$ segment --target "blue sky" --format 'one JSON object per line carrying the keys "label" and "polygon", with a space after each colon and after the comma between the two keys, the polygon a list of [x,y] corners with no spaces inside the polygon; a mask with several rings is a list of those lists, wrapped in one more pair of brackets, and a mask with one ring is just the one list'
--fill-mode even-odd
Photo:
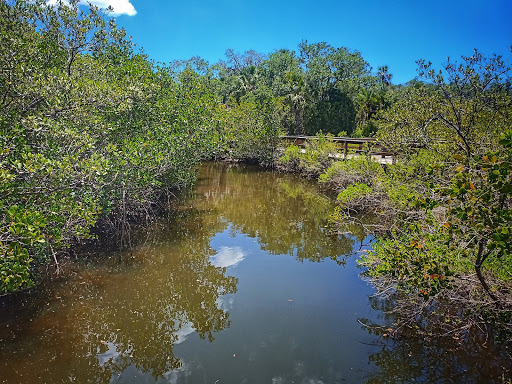
{"label": "blue sky", "polygon": [[231,48],[239,52],[253,49],[264,54],[283,48],[297,50],[297,45],[304,39],[311,43],[324,41],[336,47],[344,46],[361,52],[364,58],[375,69],[381,65],[388,65],[395,84],[406,82],[416,76],[416,60],[423,58],[438,65],[446,61],[446,57],[458,58],[462,55],[470,55],[475,47],[487,54],[495,53],[502,54],[508,61],[512,61],[512,0],[431,0],[422,2],[411,0],[396,1],[296,0],[270,0],[254,1],[218,0],[214,1],[198,0],[181,1],[173,0],[95,0],[99,3],[119,2],[132,4],[136,12],[130,11],[132,16],[124,14],[117,16],[117,20],[152,59],[163,62],[200,56],[213,64],[224,57],[225,49]]}

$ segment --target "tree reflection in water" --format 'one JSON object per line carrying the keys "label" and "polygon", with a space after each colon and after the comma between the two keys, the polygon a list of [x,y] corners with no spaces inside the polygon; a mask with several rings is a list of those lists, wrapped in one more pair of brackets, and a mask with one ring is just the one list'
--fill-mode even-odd
{"label": "tree reflection in water", "polygon": [[[479,338],[465,337],[456,332],[445,332],[440,323],[429,327],[429,319],[418,315],[413,324],[413,328],[404,329],[399,338],[389,340],[389,327],[371,323],[366,319],[358,319],[370,333],[381,337],[381,349],[369,355],[368,359],[378,367],[380,370],[367,379],[366,384],[403,383],[498,383],[505,383],[502,374],[508,375],[512,367],[510,358],[500,345],[496,344],[492,337],[486,337],[480,333]],[[395,307],[395,294],[383,298],[378,296],[369,297],[373,308],[388,314],[385,318],[385,323],[392,327],[396,316],[391,313]],[[453,309],[453,305],[449,303],[443,303],[436,310],[440,313],[450,313]]]}
{"label": "tree reflection in water", "polygon": [[[89,377],[91,382],[105,382],[131,366],[142,372],[150,372],[155,378],[180,367],[180,360],[173,355],[173,346],[193,332],[212,341],[215,333],[229,326],[229,314],[219,307],[217,301],[221,295],[236,292],[237,279],[226,275],[226,269],[213,266],[208,258],[216,252],[209,246],[211,233],[221,228],[210,227],[196,209],[189,209],[178,213],[170,222],[175,230],[171,233],[154,228],[151,244],[111,258],[107,264],[85,266],[75,278],[70,278],[61,286],[49,287],[49,295],[60,299],[34,314],[32,323],[11,324],[11,332],[2,332],[1,339],[9,341],[0,348],[0,360],[15,377],[23,377],[22,382],[38,382],[38,375],[45,371],[45,380],[55,382],[63,380],[62,373],[72,378]],[[67,361],[65,371],[50,368],[58,360],[60,364]],[[15,340],[24,336],[27,341],[20,346]]]}
{"label": "tree reflection in water", "polygon": [[292,176],[258,172],[257,180],[245,170],[217,165],[205,165],[201,170],[196,188],[187,195],[182,196],[167,218],[150,228],[138,246],[129,251],[112,254],[106,263],[103,258],[94,258],[71,266],[71,275],[57,283],[48,285],[45,292],[23,297],[20,303],[0,311],[0,369],[7,382],[62,382],[66,381],[97,382],[116,381],[122,374],[125,381],[148,372],[156,380],[180,368],[182,362],[173,354],[174,347],[193,335],[212,341],[216,333],[230,326],[229,313],[222,308],[220,296],[237,292],[237,279],[226,272],[226,260],[223,265],[214,255],[233,250],[211,249],[210,242],[215,235],[228,229],[255,238],[263,249],[271,254],[289,254],[301,261],[309,260],[317,263],[328,257],[340,264],[344,263],[343,255],[351,252],[355,238],[348,236],[326,236],[327,219],[332,209],[330,199],[319,192],[311,185]]}
{"label": "tree reflection in water", "polygon": [[[308,182],[294,176],[259,171],[256,183],[254,176],[244,168],[224,166],[221,170],[215,164],[201,168],[200,179],[216,180],[205,188],[200,182],[198,189],[207,199],[208,205],[221,214],[221,219],[231,223],[235,231],[246,234],[257,239],[262,249],[272,254],[289,254],[301,261],[307,260],[317,262],[329,258],[340,264],[344,263],[343,256],[352,252],[355,238],[349,235],[328,235],[328,220],[333,210],[332,199],[318,191],[313,182]],[[357,233],[364,238],[364,234],[356,229]]]}

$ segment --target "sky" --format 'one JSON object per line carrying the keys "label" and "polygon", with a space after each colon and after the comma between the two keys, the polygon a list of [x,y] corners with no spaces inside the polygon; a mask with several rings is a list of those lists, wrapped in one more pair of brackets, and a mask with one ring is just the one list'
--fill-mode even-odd
{"label": "sky", "polygon": [[283,48],[297,51],[299,43],[304,40],[313,43],[324,41],[335,47],[345,47],[361,53],[363,58],[376,70],[379,66],[388,65],[394,85],[404,83],[416,77],[417,59],[429,60],[438,67],[448,59],[460,59],[461,55],[470,56],[475,48],[486,54],[498,53],[512,63],[512,0],[430,0],[426,1],[404,0],[400,1],[352,0],[263,0],[259,1],[235,0],[88,0],[100,6],[113,5],[118,24],[124,27],[137,45],[142,46],[151,59],[161,62],[167,62],[199,56],[212,64],[224,58],[225,51],[230,48],[241,53],[251,49],[263,53],[270,53]]}

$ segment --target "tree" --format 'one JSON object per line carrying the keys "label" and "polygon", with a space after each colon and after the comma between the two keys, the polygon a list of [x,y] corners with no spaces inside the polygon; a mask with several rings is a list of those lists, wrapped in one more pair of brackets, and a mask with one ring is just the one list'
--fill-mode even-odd
{"label": "tree", "polygon": [[455,156],[459,162],[455,168],[456,172],[448,188],[441,187],[440,194],[448,199],[444,203],[447,207],[447,220],[441,228],[446,231],[451,242],[462,249],[466,249],[473,262],[475,272],[483,288],[492,300],[499,302],[500,300],[489,286],[482,272],[482,268],[488,260],[496,259],[495,269],[503,268],[498,261],[504,261],[504,268],[510,267],[506,259],[512,254],[512,131],[508,130],[500,136],[500,147],[497,151],[489,152],[479,156],[475,156],[468,165],[461,156]]}
{"label": "tree", "polygon": [[287,82],[286,74],[290,72],[298,73],[302,73],[302,69],[300,67],[300,62],[294,51],[282,49],[270,54],[266,60],[264,60],[258,68],[262,82],[269,88],[270,88],[275,96],[279,97],[287,95],[289,91],[289,87]]}
{"label": "tree", "polygon": [[504,62],[501,56],[495,54],[490,57],[485,57],[475,49],[473,56],[462,57],[463,63],[453,63],[449,60],[437,74],[430,64],[421,59],[418,63],[420,67],[420,74],[435,85],[440,104],[439,111],[433,116],[434,120],[440,123],[460,140],[460,147],[468,159],[474,154],[479,152],[482,143],[489,145],[497,139],[510,123],[510,116],[509,112],[512,105],[510,76],[512,75],[512,67]]}
{"label": "tree", "polygon": [[512,104],[510,76],[512,75],[512,67],[504,62],[501,56],[495,55],[486,58],[476,50],[472,56],[463,57],[460,63],[448,61],[439,72],[434,70],[432,63],[422,60],[418,61],[420,79],[424,79],[426,83],[418,83],[412,88],[406,89],[401,98],[390,110],[379,115],[381,122],[380,128],[381,138],[389,143],[412,142],[432,148],[436,148],[443,153],[462,153],[468,162],[474,155],[482,153],[496,145],[499,137],[510,125],[512,121],[511,109]]}
{"label": "tree", "polygon": [[118,233],[126,246],[126,233],[130,222],[144,220],[149,217],[163,190],[183,187],[193,180],[196,166],[201,159],[211,157],[220,145],[220,108],[215,97],[197,74],[187,70],[178,77],[169,67],[157,67],[142,54],[133,52],[131,43],[111,18],[107,31],[100,11],[94,7],[88,12],[79,11],[77,2],[59,3],[55,8],[43,2],[25,2],[21,1],[0,2],[0,21],[2,49],[0,53],[0,140],[3,145],[0,158],[0,292],[8,292],[29,287],[34,283],[31,269],[34,262],[56,261],[66,247],[92,237],[91,228]]}
{"label": "tree", "polygon": [[288,87],[288,92],[284,98],[285,102],[289,107],[294,118],[295,128],[295,134],[298,135],[304,134],[303,115],[306,101],[305,98],[305,89],[304,78],[301,72],[292,70],[285,73],[286,86]]}
{"label": "tree", "polygon": [[[497,54],[486,58],[476,50],[473,56],[463,57],[459,64],[448,61],[439,72],[432,69],[432,63],[419,61],[419,72],[426,82],[416,82],[399,93],[399,100],[388,110],[379,112],[380,138],[390,146],[395,145],[404,151],[394,159],[396,164],[387,168],[389,204],[396,206],[397,185],[402,184],[407,192],[407,198],[398,209],[397,220],[400,224],[387,236],[380,237],[375,247],[375,254],[365,259],[373,277],[389,276],[394,283],[410,292],[415,292],[430,303],[440,297],[458,301],[477,317],[494,313],[509,314],[511,303],[506,294],[510,283],[510,264],[512,220],[512,186],[511,182],[512,152],[511,114],[512,98],[510,84],[511,67]],[[499,327],[511,328],[503,321]],[[473,281],[467,277],[472,274],[477,277]]]}
{"label": "tree", "polygon": [[356,110],[355,105],[359,90],[370,85],[372,79],[369,66],[362,58],[359,52],[352,52],[345,47],[335,48],[325,42],[310,44],[306,41],[299,43],[301,61],[305,68],[306,98],[306,130],[311,134],[319,131],[337,133],[341,131],[352,132],[356,126]]}
{"label": "tree", "polygon": [[389,70],[387,65],[385,65],[378,68],[378,76],[384,86],[388,86],[391,85],[391,80],[392,76],[393,75],[388,72]]}

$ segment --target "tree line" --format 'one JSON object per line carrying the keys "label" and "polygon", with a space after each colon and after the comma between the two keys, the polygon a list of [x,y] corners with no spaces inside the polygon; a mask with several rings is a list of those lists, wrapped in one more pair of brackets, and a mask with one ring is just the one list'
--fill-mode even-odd
{"label": "tree line", "polygon": [[392,86],[391,81],[392,76],[386,66],[379,67],[375,73],[358,51],[353,51],[345,47],[335,47],[325,42],[313,43],[304,40],[298,46],[298,51],[281,49],[265,55],[252,50],[241,53],[228,49],[225,54],[225,59],[211,65],[199,57],[181,61],[175,61],[171,64],[178,71],[189,68],[209,79],[212,88],[224,104],[240,103],[246,100],[258,100],[273,99],[278,109],[279,124],[285,133],[300,135],[314,135],[319,132],[345,136],[368,136],[375,132],[375,125],[371,120],[378,110],[387,108],[394,100],[397,87]]}

